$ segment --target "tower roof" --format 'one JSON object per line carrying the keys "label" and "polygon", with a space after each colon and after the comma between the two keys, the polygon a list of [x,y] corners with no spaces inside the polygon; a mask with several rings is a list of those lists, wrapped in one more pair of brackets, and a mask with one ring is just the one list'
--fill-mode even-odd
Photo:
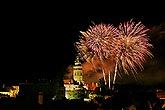
{"label": "tower roof", "polygon": [[77,55],[75,62],[75,66],[77,66],[81,65],[81,63],[78,56]]}

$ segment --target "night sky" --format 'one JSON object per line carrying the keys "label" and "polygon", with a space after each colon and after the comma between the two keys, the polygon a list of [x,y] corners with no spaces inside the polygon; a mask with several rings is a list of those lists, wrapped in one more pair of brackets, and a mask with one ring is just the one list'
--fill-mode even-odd
{"label": "night sky", "polygon": [[[151,13],[146,11],[140,15],[137,11],[135,14],[130,13],[125,13],[124,11],[114,12],[112,10],[108,12],[107,10],[105,13],[103,9],[98,12],[100,9],[96,8],[95,12],[93,8],[91,11],[83,10],[85,11],[80,11],[81,6],[77,11],[78,6],[74,9],[70,10],[59,8],[49,8],[49,6],[44,7],[44,6],[32,7],[28,7],[24,8],[24,6],[7,9],[5,7],[1,22],[1,48],[0,46],[1,51],[1,55],[0,59],[1,67],[0,71],[1,75],[2,75],[0,79],[28,79],[36,77],[50,77],[48,78],[56,77],[58,73],[63,73],[66,68],[70,65],[74,63],[76,52],[74,48],[73,44],[78,38],[80,34],[79,31],[83,31],[87,29],[90,24],[91,26],[93,21],[95,24],[102,23],[110,23],[114,25],[114,26],[118,26],[120,22],[129,21],[132,17],[136,22],[141,21],[146,26],[150,27],[160,25],[165,19],[163,13]],[[159,52],[160,56],[164,55],[164,52]],[[160,48],[164,48],[163,44]],[[103,13],[100,12],[103,11]],[[159,50],[162,51],[162,49]]]}

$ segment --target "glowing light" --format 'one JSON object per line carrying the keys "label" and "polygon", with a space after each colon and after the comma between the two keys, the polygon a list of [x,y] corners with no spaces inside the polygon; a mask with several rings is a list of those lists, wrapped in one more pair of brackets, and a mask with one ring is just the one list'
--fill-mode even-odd
{"label": "glowing light", "polygon": [[119,67],[123,69],[126,74],[129,74],[129,71],[131,71],[131,73],[137,73],[137,68],[139,67],[142,71],[143,69],[143,65],[142,65],[146,60],[146,59],[148,56],[152,58],[153,56],[149,49],[149,48],[153,47],[152,44],[149,43],[149,38],[146,32],[150,29],[148,29],[140,22],[139,21],[136,25],[131,19],[130,21],[126,22],[120,24],[118,28],[119,32],[119,36],[114,39],[114,43],[113,44],[115,45],[113,49],[113,54],[114,52],[116,62],[117,62]]}
{"label": "glowing light", "polygon": [[83,58],[88,61],[89,59],[87,58],[93,58],[94,56],[101,57],[99,56],[104,57],[109,57],[107,56],[111,53],[110,50],[111,42],[115,36],[116,36],[118,31],[117,30],[113,25],[103,24],[97,24],[99,25],[90,26],[87,31],[84,32],[82,31],[79,32],[83,35],[79,37],[81,38],[80,39],[79,42],[76,42],[76,46],[77,50],[82,58]]}
{"label": "glowing light", "polygon": [[117,28],[116,29],[113,25],[107,24],[102,24],[91,26],[89,27],[87,31],[81,31],[79,32],[83,35],[81,36],[80,37],[79,42],[76,42],[75,45],[78,53],[82,59],[86,61],[91,63],[95,60],[100,60],[101,65],[104,78],[105,82],[105,70],[104,63],[108,60],[115,61],[111,64],[114,65],[114,79],[113,83],[114,85],[116,79],[116,75],[118,71],[123,71],[127,74],[134,73],[132,74],[137,73],[137,69],[139,68],[143,71],[143,64],[146,60],[147,57],[153,58],[153,55],[149,49],[154,46],[148,42],[151,41],[147,35],[147,33],[148,29],[140,22],[136,23],[131,19],[130,21],[122,23],[121,22]]}
{"label": "glowing light", "polygon": [[105,80],[105,76],[103,64],[103,60],[109,57],[111,53],[111,49],[112,41],[115,36],[117,36],[118,30],[113,25],[107,24],[97,24],[99,25],[90,26],[87,31],[81,31],[79,32],[83,35],[81,36],[80,37],[79,42],[76,42],[76,48],[78,52],[78,53],[82,59],[88,62],[93,62],[94,58],[99,59],[101,63],[104,77],[104,81]]}

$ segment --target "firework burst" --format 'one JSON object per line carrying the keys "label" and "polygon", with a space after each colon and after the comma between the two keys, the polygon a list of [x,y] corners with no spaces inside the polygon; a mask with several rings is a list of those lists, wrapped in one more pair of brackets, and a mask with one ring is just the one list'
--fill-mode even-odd
{"label": "firework burst", "polygon": [[[91,26],[89,27],[87,31],[80,31],[80,32],[82,35],[79,40],[79,42],[76,42],[76,48],[78,52],[81,57],[82,58],[88,62],[93,62],[94,57],[95,58],[99,59],[102,65],[102,68],[104,68],[103,66],[103,60],[108,58],[112,53],[111,52],[112,41],[115,36],[117,36],[118,32],[117,27],[116,29],[113,25],[107,24],[102,24],[102,23],[97,25]],[[103,70],[103,75],[104,73],[104,69]]]}
{"label": "firework burst", "polygon": [[[114,39],[113,43],[115,48],[113,48],[113,52],[115,57],[114,57],[116,62],[116,66],[115,75],[117,71],[117,67],[119,67],[119,70],[125,70],[123,71],[127,74],[132,73],[137,73],[137,68],[141,68],[139,69],[143,70],[143,63],[147,60],[144,60],[148,57],[152,58],[153,56],[154,55],[150,52],[149,48],[153,47],[152,44],[149,43],[150,40],[148,36],[147,35],[147,31],[150,29],[148,29],[140,22],[139,21],[136,25],[131,18],[131,20],[127,22],[125,22],[120,24],[118,28],[119,32],[119,36]],[[115,83],[115,79],[114,77],[114,81]]]}
{"label": "firework burst", "polygon": [[76,42],[76,48],[80,56],[87,61],[88,61],[96,56],[97,57],[101,59],[99,60],[102,60],[109,57],[110,55],[111,54],[112,54],[110,50],[111,50],[112,42],[113,38],[118,35],[117,27],[116,29],[113,25],[105,24],[97,24],[99,25],[90,26],[88,30],[84,32],[85,31],[81,31],[79,32],[83,35],[81,36],[80,37],[79,42]]}
{"label": "firework burst", "polygon": [[115,84],[116,76],[117,72],[123,71],[127,74],[132,73],[137,73],[139,67],[142,71],[143,69],[143,64],[146,60],[147,56],[148,57],[152,58],[153,56],[149,49],[154,46],[149,43],[150,39],[147,35],[148,29],[140,22],[136,23],[131,19],[130,21],[122,23],[119,24],[118,28],[116,28],[112,25],[108,24],[100,24],[92,26],[88,26],[90,27],[85,31],[80,31],[81,35],[79,41],[75,43],[75,46],[80,58],[86,61],[92,63],[95,59],[99,60],[102,67],[103,74],[105,82],[106,82],[105,75],[105,71],[107,68],[105,69],[104,65],[105,61],[112,59],[116,62],[112,62],[113,66],[115,63],[114,70],[115,74],[114,72],[113,84]]}

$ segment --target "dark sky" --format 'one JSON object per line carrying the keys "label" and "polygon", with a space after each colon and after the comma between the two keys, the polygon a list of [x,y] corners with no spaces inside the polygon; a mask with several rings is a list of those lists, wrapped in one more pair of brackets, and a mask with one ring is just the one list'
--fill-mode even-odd
{"label": "dark sky", "polygon": [[4,8],[4,10],[1,21],[1,48],[0,46],[1,52],[0,62],[1,64],[1,69],[0,73],[4,76],[0,79],[11,79],[15,78],[18,79],[25,78],[30,78],[39,75],[43,75],[51,77],[55,75],[65,69],[68,65],[73,64],[76,52],[75,51],[73,44],[78,38],[80,30],[86,30],[88,26],[92,24],[92,22],[99,23],[110,23],[116,26],[120,23],[131,19],[132,17],[136,21],[142,21],[143,24],[150,27],[158,25],[163,21],[165,21],[165,19],[162,13],[151,13],[145,10],[144,13],[139,14],[140,11],[137,11],[133,14],[127,10],[124,12],[121,8],[116,14],[115,10],[105,11],[104,9],[100,10],[96,7],[92,8],[89,10],[80,11],[80,7],[76,6],[75,9],[71,9],[67,10],[67,8],[57,8],[46,6],[44,8],[44,5],[35,7],[30,5],[25,7],[24,6],[11,8]]}

